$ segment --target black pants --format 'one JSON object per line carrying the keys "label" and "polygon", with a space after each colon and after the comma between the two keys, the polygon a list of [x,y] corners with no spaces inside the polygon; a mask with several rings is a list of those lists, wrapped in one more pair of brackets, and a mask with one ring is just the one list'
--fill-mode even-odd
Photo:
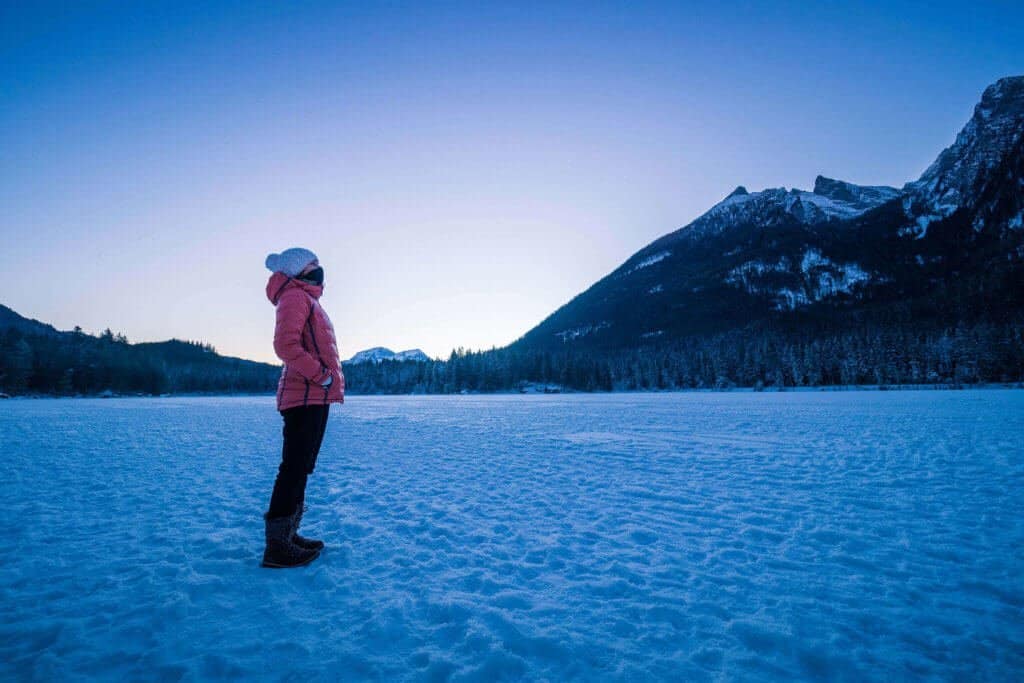
{"label": "black pants", "polygon": [[311,405],[291,408],[280,412],[284,420],[282,457],[270,502],[268,517],[272,518],[292,515],[303,503],[308,475],[313,473],[320,448],[327,424],[329,405]]}

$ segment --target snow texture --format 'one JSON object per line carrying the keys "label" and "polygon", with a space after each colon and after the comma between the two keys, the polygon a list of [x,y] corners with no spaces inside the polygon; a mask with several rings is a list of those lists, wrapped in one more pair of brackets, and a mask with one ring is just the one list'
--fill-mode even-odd
{"label": "snow texture", "polygon": [[622,394],[591,396],[354,397],[332,416],[309,492],[306,531],[328,543],[321,559],[301,570],[261,570],[262,519],[279,454],[280,420],[270,397],[7,401],[0,408],[0,435],[7,469],[0,562],[0,679],[84,679],[497,680],[1021,680],[1024,662],[1024,391],[982,391]]}

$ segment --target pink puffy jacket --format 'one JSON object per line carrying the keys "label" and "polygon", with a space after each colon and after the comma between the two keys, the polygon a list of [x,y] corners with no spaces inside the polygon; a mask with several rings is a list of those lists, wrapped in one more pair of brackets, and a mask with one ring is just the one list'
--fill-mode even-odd
{"label": "pink puffy jacket", "polygon": [[[298,406],[338,403],[344,403],[345,378],[342,373],[338,348],[333,326],[327,314],[318,302],[324,288],[288,276],[276,271],[269,279],[266,289],[267,298],[276,306],[276,323],[274,339],[275,353],[284,363],[277,391],[277,407],[279,411]],[[332,381],[328,386],[322,386],[330,377]]]}

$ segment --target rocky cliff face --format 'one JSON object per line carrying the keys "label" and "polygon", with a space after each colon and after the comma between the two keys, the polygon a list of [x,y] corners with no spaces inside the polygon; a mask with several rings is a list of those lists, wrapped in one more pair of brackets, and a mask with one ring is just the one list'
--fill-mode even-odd
{"label": "rocky cliff face", "polygon": [[516,343],[526,347],[635,347],[771,321],[840,321],[867,316],[920,316],[952,320],[959,316],[1002,316],[1024,312],[1024,301],[1018,291],[1024,288],[1024,77],[1004,78],[986,89],[972,117],[956,139],[917,180],[899,189],[882,186],[863,186],[818,176],[812,191],[778,188],[752,192],[741,186],[692,223],[651,243],[606,277],[554,313]]}
{"label": "rocky cliff face", "polygon": [[883,186],[862,186],[818,176],[812,192],[799,189],[771,188],[751,193],[742,186],[738,187],[724,199],[689,225],[657,241],[656,245],[678,240],[695,240],[721,234],[737,226],[748,224],[771,226],[793,221],[806,225],[851,219],[900,195],[899,189]]}
{"label": "rocky cliff face", "polygon": [[914,226],[911,230],[916,237],[922,237],[932,222],[949,216],[957,210],[973,208],[984,193],[985,186],[1018,146],[1024,134],[1024,77],[1011,77],[999,80],[985,90],[970,119],[951,146],[945,149],[918,180],[905,185],[905,209]]}
{"label": "rocky cliff face", "polygon": [[960,132],[953,145],[945,149],[917,181],[908,184],[905,189],[921,197],[945,206],[960,206],[970,202],[972,190],[977,189],[986,175],[996,168],[1024,133],[1024,76],[1001,79],[986,89],[970,120]]}

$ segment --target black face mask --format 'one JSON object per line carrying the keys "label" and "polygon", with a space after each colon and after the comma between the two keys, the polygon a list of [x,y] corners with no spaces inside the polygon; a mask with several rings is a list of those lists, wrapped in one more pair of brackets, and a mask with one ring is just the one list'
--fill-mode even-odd
{"label": "black face mask", "polygon": [[324,279],[324,271],[322,267],[318,267],[303,275],[299,278],[312,284],[317,285],[323,285]]}

